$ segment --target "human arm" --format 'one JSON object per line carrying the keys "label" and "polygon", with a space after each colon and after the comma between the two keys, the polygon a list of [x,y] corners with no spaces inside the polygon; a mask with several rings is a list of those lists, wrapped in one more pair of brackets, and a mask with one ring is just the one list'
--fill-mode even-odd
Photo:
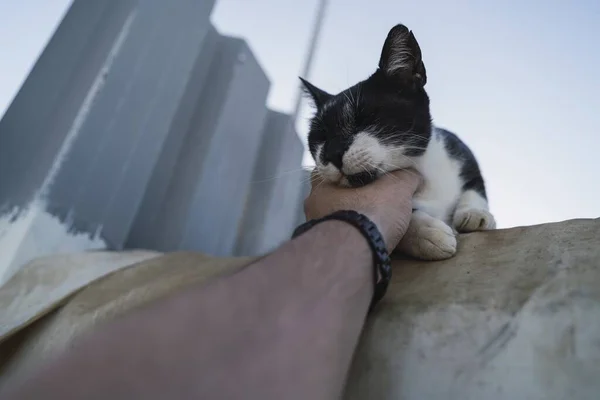
{"label": "human arm", "polygon": [[[325,399],[338,398],[361,330],[373,290],[372,256],[366,241],[355,228],[345,222],[331,221],[319,225],[255,263],[234,274],[172,296],[97,329],[72,349],[44,367],[23,386],[17,389],[11,399],[120,398],[196,398]],[[411,209],[410,200],[418,182],[410,173],[400,172],[360,189],[342,189],[319,185],[314,188],[306,203],[307,218],[316,218],[340,209],[353,209],[366,215],[376,223],[391,249],[399,241],[409,222]]]}

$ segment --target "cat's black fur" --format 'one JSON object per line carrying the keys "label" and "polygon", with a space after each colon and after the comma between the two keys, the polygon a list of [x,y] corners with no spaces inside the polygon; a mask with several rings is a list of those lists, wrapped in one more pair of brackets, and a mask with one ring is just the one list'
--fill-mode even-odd
{"label": "cat's black fur", "polygon": [[487,200],[487,195],[483,178],[477,161],[474,155],[468,146],[455,134],[445,129],[440,128],[436,128],[436,131],[443,135],[445,142],[445,146],[449,154],[462,162],[461,175],[463,179],[463,190],[474,190]]}
{"label": "cat's black fur", "polygon": [[[421,156],[432,135],[432,119],[430,113],[429,98],[424,88],[427,81],[426,69],[422,60],[421,50],[412,32],[400,24],[390,30],[382,50],[378,68],[368,79],[360,82],[336,95],[329,94],[301,78],[304,90],[309,94],[316,108],[315,114],[310,123],[310,129],[308,137],[309,149],[314,158],[317,145],[325,143],[320,162],[325,163],[331,162],[340,169],[342,156],[352,142],[354,133],[364,130],[373,130],[381,141],[387,144],[401,144],[410,143],[412,147],[403,154],[409,157]],[[437,133],[444,136],[448,152],[454,157],[463,161],[462,176],[464,180],[464,189],[474,189],[486,199],[485,185],[476,160],[470,149],[454,134],[444,129],[436,128]],[[398,51],[398,46],[406,46],[406,68],[402,68],[391,73],[389,71],[398,60],[394,53]],[[349,175],[349,181],[358,185],[368,183],[368,176],[375,178],[377,173],[362,173],[358,180]],[[353,106],[353,118],[345,118],[344,113],[344,106],[349,103]]]}
{"label": "cat's black fur", "polygon": [[470,232],[495,228],[495,220],[488,207],[485,185],[477,162],[471,150],[453,133],[433,126],[430,111],[429,98],[424,88],[428,79],[419,46],[412,32],[403,25],[397,25],[390,30],[384,44],[377,69],[371,76],[336,95],[332,95],[303,80],[303,86],[314,102],[317,111],[311,121],[308,139],[310,151],[316,163],[316,172],[325,180],[345,186],[362,186],[393,170],[415,167],[425,180],[413,197],[414,210],[407,233],[397,248],[404,253],[421,259],[439,260],[451,257],[457,250],[456,232]]}

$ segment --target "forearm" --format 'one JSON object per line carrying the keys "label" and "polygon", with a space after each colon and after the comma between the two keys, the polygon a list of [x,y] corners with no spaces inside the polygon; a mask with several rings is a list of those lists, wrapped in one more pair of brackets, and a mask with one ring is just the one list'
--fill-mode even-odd
{"label": "forearm", "polygon": [[333,221],[321,224],[267,257],[233,275],[219,279],[203,287],[193,288],[100,329],[31,380],[15,399],[42,396],[47,399],[70,398],[195,398],[328,399],[338,397],[358,339],[372,294],[372,275],[371,256],[367,243],[356,229],[345,223]]}

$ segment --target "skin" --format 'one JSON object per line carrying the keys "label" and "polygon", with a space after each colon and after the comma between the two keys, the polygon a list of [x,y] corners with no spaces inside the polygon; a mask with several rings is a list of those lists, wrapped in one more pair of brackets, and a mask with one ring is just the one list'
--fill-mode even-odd
{"label": "skin", "polygon": [[[171,399],[340,399],[354,350],[365,320],[373,289],[372,255],[366,241],[357,229],[344,222],[332,221],[320,224],[301,236],[288,242],[272,253],[236,273],[174,295],[98,328],[83,338],[69,350],[41,368],[25,382],[0,395],[0,399],[106,399],[115,398]],[[359,189],[333,187],[325,183],[315,184],[305,203],[307,219],[318,218],[340,209],[352,209],[364,214],[377,224],[389,249],[395,248],[408,227],[411,213],[411,199],[420,181],[415,173],[400,170]]]}

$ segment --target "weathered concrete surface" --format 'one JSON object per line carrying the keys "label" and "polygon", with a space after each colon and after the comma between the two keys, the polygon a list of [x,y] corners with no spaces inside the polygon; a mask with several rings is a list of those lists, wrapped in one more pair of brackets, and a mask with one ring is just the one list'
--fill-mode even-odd
{"label": "weathered concrete surface", "polygon": [[[560,223],[471,234],[461,236],[458,255],[451,260],[433,263],[397,259],[392,283],[387,296],[368,321],[349,375],[346,399],[575,399],[597,399],[600,392],[600,249],[600,220],[574,220]],[[147,260],[114,273],[74,294],[63,306],[0,346],[0,382],[20,375],[65,346],[76,336],[99,322],[186,286],[245,265],[250,259],[217,259],[191,253],[175,253]],[[28,291],[14,291],[13,303],[23,301],[35,288]]]}
{"label": "weathered concrete surface", "polygon": [[349,378],[347,399],[598,399],[600,389],[600,220],[577,220],[560,223],[461,236],[457,257],[443,262],[396,262],[394,280],[385,301],[369,320]]}

